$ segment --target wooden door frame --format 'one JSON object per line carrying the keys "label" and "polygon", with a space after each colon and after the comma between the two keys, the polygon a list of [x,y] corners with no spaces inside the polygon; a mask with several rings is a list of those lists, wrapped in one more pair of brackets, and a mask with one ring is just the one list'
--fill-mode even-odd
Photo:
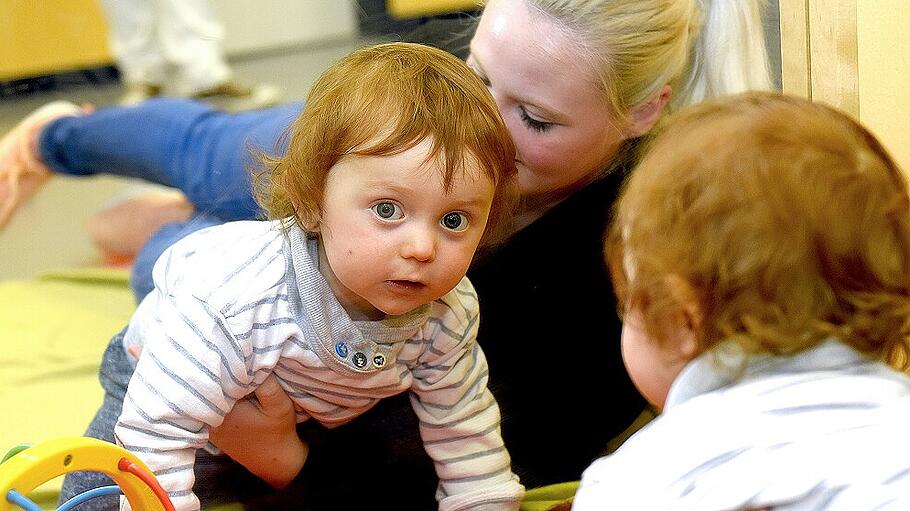
{"label": "wooden door frame", "polygon": [[831,104],[855,116],[859,116],[857,33],[856,0],[780,0],[782,72],[782,83],[784,92]]}

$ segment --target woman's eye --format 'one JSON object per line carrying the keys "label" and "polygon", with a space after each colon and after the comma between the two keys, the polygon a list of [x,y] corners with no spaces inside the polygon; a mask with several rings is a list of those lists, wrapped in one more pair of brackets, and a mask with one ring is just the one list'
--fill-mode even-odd
{"label": "woman's eye", "polygon": [[539,132],[544,132],[550,129],[554,124],[536,119],[530,116],[524,107],[519,107],[520,113],[521,118],[523,123],[529,128]]}
{"label": "woman's eye", "polygon": [[475,74],[483,83],[489,89],[492,85],[488,77],[476,70],[474,70]]}
{"label": "woman's eye", "polygon": [[372,206],[371,208],[375,215],[384,220],[396,220],[403,217],[403,213],[400,206],[392,202],[381,202]]}
{"label": "woman's eye", "polygon": [[469,223],[467,217],[464,213],[456,212],[450,212],[443,216],[440,222],[446,229],[457,232],[461,232],[467,229]]}
{"label": "woman's eye", "polygon": [[474,73],[488,88],[491,87],[491,83],[488,77],[477,68],[474,61],[472,56],[469,56],[466,62],[467,65]]}

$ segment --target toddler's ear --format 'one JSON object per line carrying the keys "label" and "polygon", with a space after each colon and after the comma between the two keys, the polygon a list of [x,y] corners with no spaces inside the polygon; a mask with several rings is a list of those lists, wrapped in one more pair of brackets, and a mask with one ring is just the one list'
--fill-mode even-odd
{"label": "toddler's ear", "polygon": [[656,96],[644,103],[636,106],[630,111],[629,120],[630,122],[625,134],[626,138],[634,138],[645,134],[654,126],[664,113],[672,95],[672,88],[668,85],[664,85]]}
{"label": "toddler's ear", "polygon": [[680,316],[680,326],[678,348],[681,355],[690,360],[698,355],[698,339],[703,320],[703,311],[695,288],[685,279],[676,274],[665,276],[666,286],[675,303],[679,304]]}
{"label": "toddler's ear", "polygon": [[306,217],[298,217],[302,226],[307,232],[314,233],[320,233],[320,222],[312,217],[312,215],[310,215]]}
{"label": "toddler's ear", "polygon": [[301,207],[294,203],[293,206],[295,214],[298,224],[306,231],[312,233],[318,233],[320,225],[320,216],[318,212],[312,210],[312,208]]}

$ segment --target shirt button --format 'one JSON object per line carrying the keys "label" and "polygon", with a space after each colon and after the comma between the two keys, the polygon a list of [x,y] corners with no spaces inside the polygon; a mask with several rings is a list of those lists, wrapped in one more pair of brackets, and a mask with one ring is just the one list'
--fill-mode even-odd
{"label": "shirt button", "polygon": [[335,348],[336,353],[339,357],[343,358],[347,357],[349,351],[347,345],[343,342],[340,341],[336,343]]}

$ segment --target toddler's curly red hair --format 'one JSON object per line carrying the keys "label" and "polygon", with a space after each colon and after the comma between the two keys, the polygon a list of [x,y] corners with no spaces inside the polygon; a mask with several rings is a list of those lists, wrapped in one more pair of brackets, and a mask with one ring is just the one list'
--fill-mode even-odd
{"label": "toddler's curly red hair", "polygon": [[834,336],[862,352],[886,360],[905,371],[910,365],[907,340],[910,323],[910,203],[906,178],[873,135],[853,119],[829,107],[798,98],[768,93],[752,93],[707,103],[681,112],[667,123],[628,180],[619,202],[607,243],[608,259],[622,307],[640,310],[648,333],[655,339],[667,339],[668,319],[682,310],[672,286],[681,281],[691,287],[700,314],[699,351],[704,351],[724,340],[735,340],[749,352],[794,353]]}

